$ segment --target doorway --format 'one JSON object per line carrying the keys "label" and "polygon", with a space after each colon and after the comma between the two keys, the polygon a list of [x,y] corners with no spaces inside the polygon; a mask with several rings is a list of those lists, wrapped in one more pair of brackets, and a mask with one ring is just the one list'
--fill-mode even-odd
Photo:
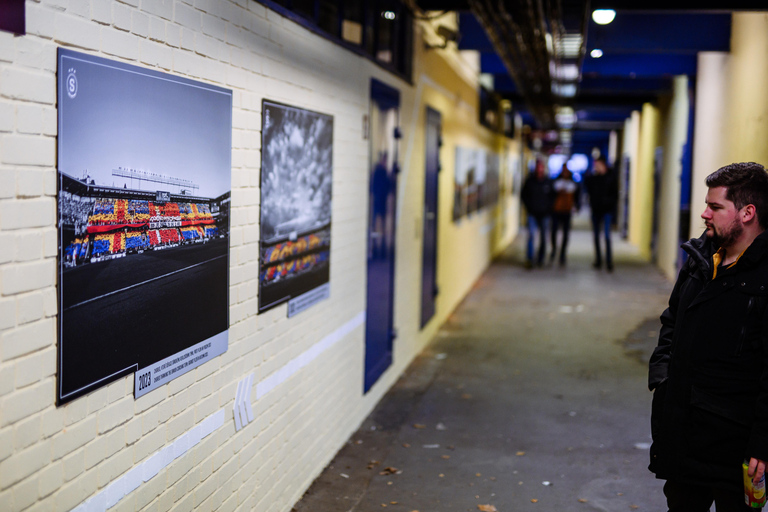
{"label": "doorway", "polygon": [[436,306],[436,298],[439,291],[437,283],[437,245],[438,179],[440,168],[439,152],[442,144],[441,133],[441,116],[439,112],[427,106],[426,117],[425,142],[426,151],[425,166],[425,192],[423,218],[423,242],[421,320],[422,329],[435,314]]}
{"label": "doorway", "polygon": [[395,334],[393,327],[394,297],[394,280],[397,176],[399,171],[398,156],[400,91],[372,78],[369,124],[370,130],[370,149],[369,164],[370,186],[367,273],[367,304],[364,389],[366,393],[392,363],[392,351]]}

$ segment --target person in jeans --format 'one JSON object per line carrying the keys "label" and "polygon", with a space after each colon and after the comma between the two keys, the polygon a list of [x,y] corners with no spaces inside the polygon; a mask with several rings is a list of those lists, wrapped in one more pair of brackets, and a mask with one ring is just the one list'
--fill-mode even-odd
{"label": "person in jeans", "polygon": [[555,195],[552,210],[551,243],[550,262],[554,261],[557,251],[557,239],[558,231],[562,230],[562,237],[559,258],[559,265],[564,266],[566,262],[566,256],[571,224],[572,211],[580,209],[580,193],[578,184],[574,181],[573,176],[566,164],[563,164],[560,175],[554,180],[553,187]]}
{"label": "person in jeans", "polygon": [[551,179],[547,175],[545,165],[542,160],[537,160],[534,172],[526,180],[521,193],[521,198],[527,212],[528,226],[527,255],[526,267],[531,268],[534,264],[534,236],[538,231],[539,239],[539,246],[535,261],[536,265],[543,266],[546,249],[546,236],[547,226],[551,212],[554,190]]}
{"label": "person in jeans", "polygon": [[601,268],[603,260],[601,251],[600,236],[602,230],[605,241],[605,257],[606,267],[609,272],[613,270],[613,263],[611,245],[611,229],[616,213],[618,201],[618,181],[614,171],[609,168],[604,158],[601,157],[595,160],[592,173],[585,177],[585,185],[589,198],[594,241],[595,257],[593,265],[596,269]]}

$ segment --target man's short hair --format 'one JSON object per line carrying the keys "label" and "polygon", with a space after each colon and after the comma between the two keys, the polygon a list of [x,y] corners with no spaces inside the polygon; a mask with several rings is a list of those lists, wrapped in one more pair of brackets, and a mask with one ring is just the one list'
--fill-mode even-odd
{"label": "man's short hair", "polygon": [[706,184],[708,188],[726,187],[726,199],[734,203],[736,208],[740,209],[747,205],[751,204],[755,206],[758,222],[764,230],[768,225],[768,173],[762,165],[752,162],[744,162],[740,163],[734,163],[720,168],[706,178]]}

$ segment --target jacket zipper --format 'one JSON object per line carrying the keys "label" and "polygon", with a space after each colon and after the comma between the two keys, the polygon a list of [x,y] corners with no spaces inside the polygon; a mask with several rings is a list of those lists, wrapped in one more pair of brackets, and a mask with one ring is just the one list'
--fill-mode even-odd
{"label": "jacket zipper", "polygon": [[743,345],[746,338],[747,324],[749,316],[752,311],[754,307],[755,299],[754,297],[750,297],[747,307],[747,317],[741,329],[741,334],[738,346],[737,347],[736,356],[740,356],[742,351]]}

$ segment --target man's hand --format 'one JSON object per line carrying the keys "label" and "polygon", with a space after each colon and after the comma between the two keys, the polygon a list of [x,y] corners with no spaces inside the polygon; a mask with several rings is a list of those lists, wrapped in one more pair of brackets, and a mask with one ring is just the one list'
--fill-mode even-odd
{"label": "man's hand", "polygon": [[764,474],[765,474],[766,462],[755,458],[750,458],[748,470],[748,475],[753,478],[753,483],[757,484]]}

